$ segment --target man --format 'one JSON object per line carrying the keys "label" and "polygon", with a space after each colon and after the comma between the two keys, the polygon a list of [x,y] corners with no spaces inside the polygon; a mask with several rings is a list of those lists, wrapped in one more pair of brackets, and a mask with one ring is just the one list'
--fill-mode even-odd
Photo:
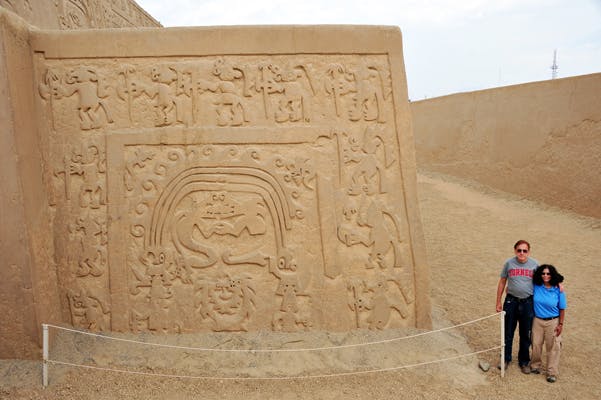
{"label": "man", "polygon": [[[504,361],[506,366],[512,361],[512,345],[516,327],[519,323],[519,341],[518,362],[522,372],[526,374],[530,373],[530,357],[529,350],[531,343],[531,332],[534,313],[533,308],[533,291],[532,276],[539,264],[536,260],[529,258],[530,244],[524,240],[519,240],[514,246],[515,256],[506,261],[501,272],[497,290],[496,307],[496,312],[505,311],[505,348]],[[507,289],[505,301],[501,304],[502,294]]]}

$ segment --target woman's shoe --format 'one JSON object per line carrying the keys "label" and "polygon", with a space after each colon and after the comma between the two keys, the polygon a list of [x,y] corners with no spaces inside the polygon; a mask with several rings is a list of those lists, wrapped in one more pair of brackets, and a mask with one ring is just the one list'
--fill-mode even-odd
{"label": "woman's shoe", "polygon": [[556,382],[556,376],[552,375],[548,375],[550,376],[547,376],[547,382],[552,383]]}

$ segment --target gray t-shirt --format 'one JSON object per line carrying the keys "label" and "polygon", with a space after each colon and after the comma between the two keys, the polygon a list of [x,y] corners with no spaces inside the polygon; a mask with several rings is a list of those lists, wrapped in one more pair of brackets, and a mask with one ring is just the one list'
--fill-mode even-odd
{"label": "gray t-shirt", "polygon": [[507,293],[508,293],[518,298],[525,298],[531,296],[533,293],[533,289],[532,276],[539,264],[537,260],[530,258],[524,263],[520,263],[517,259],[517,257],[512,257],[506,261],[503,268],[500,276],[507,279]]}

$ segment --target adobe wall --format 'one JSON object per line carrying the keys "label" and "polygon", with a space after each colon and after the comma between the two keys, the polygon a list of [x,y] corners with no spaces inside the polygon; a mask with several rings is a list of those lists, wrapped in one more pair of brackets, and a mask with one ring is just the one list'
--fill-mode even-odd
{"label": "adobe wall", "polygon": [[48,144],[48,137],[43,137],[36,114],[33,50],[30,45],[32,24],[38,28],[71,29],[146,26],[161,26],[132,0],[117,1],[101,0],[86,2],[75,0],[46,1],[42,0],[0,0],[0,118],[2,129],[0,136],[0,186],[2,193],[0,201],[0,252],[2,259],[0,266],[0,358],[34,357],[38,353],[41,322],[61,321],[61,315],[57,274],[54,256],[55,244],[60,247],[60,240],[55,243],[51,227],[53,211],[49,206],[43,175],[46,161],[43,150]]}
{"label": "adobe wall", "polygon": [[420,168],[475,180],[485,185],[585,215],[601,218],[601,139],[601,73],[458,94],[411,103],[416,142],[417,161]]}
{"label": "adobe wall", "polygon": [[56,321],[59,314],[55,266],[53,260],[53,246],[50,226],[51,217],[42,176],[43,156],[41,150],[45,140],[39,136],[36,121],[32,50],[29,44],[30,36],[29,26],[22,20],[0,8],[0,114],[2,128],[0,135],[0,241],[0,358],[30,357],[37,353],[40,326],[44,318]]}
{"label": "adobe wall", "polygon": [[30,24],[41,29],[57,29],[66,30],[100,28],[161,27],[160,23],[147,13],[134,0],[8,0],[0,0],[0,6],[18,15]]}
{"label": "adobe wall", "polygon": [[[387,27],[265,27],[195,28],[61,32],[22,29],[21,53],[28,53],[31,69],[25,69],[13,89],[24,88],[27,105],[6,101],[14,119],[28,125],[1,139],[18,144],[4,154],[12,161],[1,177],[23,198],[3,199],[2,208],[14,218],[2,233],[2,244],[21,247],[29,258],[0,267],[11,297],[0,303],[0,312],[20,312],[24,319],[3,321],[6,336],[17,330],[35,338],[41,322],[61,323],[92,330],[154,333],[325,330],[376,329],[430,326],[429,277],[417,203],[415,161],[400,30]],[[14,241],[10,234],[22,226],[24,240]]]}

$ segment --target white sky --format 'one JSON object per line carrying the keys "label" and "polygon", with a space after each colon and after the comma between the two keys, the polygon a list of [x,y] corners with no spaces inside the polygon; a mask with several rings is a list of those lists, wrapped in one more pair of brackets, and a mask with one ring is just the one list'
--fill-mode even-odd
{"label": "white sky", "polygon": [[292,1],[270,0],[135,0],[139,4],[165,27],[180,26],[250,25],[277,24],[344,24],[395,25],[400,27],[403,34],[405,64],[410,98],[414,100],[454,93],[550,79],[554,50],[557,49],[558,78],[601,72],[601,0],[360,0],[308,0]]}

